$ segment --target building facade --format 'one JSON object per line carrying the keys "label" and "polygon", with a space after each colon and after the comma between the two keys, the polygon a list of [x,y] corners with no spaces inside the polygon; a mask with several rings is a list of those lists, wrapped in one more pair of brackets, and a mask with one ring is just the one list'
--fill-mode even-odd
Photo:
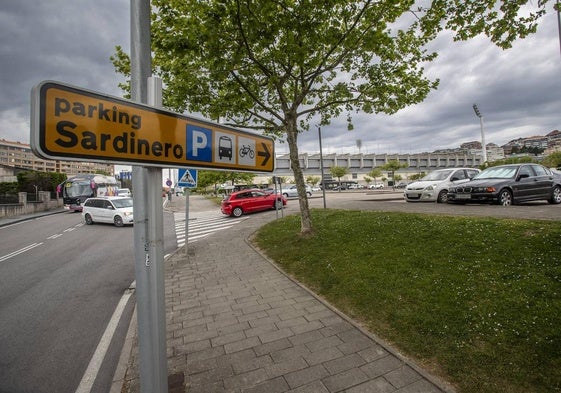
{"label": "building facade", "polygon": [[35,170],[45,172],[50,172],[65,173],[68,177],[81,173],[105,173],[110,175],[114,175],[114,165],[105,163],[94,163],[78,161],[46,160],[40,158],[35,155],[31,149],[30,145],[19,142],[14,142],[0,139],[0,164],[4,166],[12,167],[20,169]]}
{"label": "building facade", "polygon": [[[355,181],[360,184],[366,184],[365,178],[371,177],[367,174],[374,169],[382,167],[390,161],[397,161],[405,167],[396,172],[403,180],[407,180],[411,175],[430,172],[437,169],[457,167],[479,167],[482,159],[481,155],[465,153],[430,153],[408,154],[339,154],[335,153],[323,155],[323,174],[325,179],[331,179],[330,167],[343,167],[348,169],[348,174],[341,178],[342,181]],[[257,176],[255,180],[256,184],[269,184],[271,176],[277,176],[292,179],[294,175],[291,167],[289,154],[277,156],[275,170],[272,175],[265,176]],[[319,153],[315,154],[301,153],[298,158],[305,178],[309,176],[319,177],[321,180],[322,172],[321,167],[322,161]],[[382,176],[389,180],[390,176],[389,171],[382,170]]]}

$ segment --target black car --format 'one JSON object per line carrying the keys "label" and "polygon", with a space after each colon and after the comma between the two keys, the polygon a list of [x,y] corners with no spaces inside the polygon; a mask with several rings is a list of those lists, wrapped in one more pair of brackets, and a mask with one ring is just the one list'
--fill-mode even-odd
{"label": "black car", "polygon": [[561,176],[542,165],[526,163],[505,165],[487,168],[477,175],[470,181],[448,189],[448,203],[494,203],[506,206],[517,203],[538,200],[546,200],[550,203],[557,204],[561,203]]}

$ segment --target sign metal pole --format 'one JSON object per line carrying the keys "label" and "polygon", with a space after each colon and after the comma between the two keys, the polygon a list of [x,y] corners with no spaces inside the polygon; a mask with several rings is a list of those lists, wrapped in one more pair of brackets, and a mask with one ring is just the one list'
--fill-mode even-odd
{"label": "sign metal pole", "polygon": [[191,188],[187,187],[185,193],[186,200],[185,221],[185,252],[187,260],[188,262],[189,260],[188,248],[189,232],[189,207],[190,189]]}
{"label": "sign metal pole", "polygon": [[[167,365],[165,335],[165,304],[163,282],[163,215],[160,192],[161,188],[161,169],[133,166],[135,226],[134,231],[135,267],[137,303],[138,335],[140,362],[140,389],[142,393],[167,393]],[[156,80],[152,80],[148,89],[148,78],[151,72],[150,31],[150,0],[132,0],[131,5],[131,96],[133,101],[161,106],[161,80],[159,91]]]}

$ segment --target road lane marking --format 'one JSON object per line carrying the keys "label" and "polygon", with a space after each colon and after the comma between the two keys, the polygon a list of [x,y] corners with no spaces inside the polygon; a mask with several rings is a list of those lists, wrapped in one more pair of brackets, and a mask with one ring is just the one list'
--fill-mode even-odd
{"label": "road lane marking", "polygon": [[43,242],[39,242],[41,243],[34,243],[30,245],[15,251],[9,254],[2,256],[0,256],[0,262],[2,262],[13,257],[23,253],[30,250],[43,244]]}
{"label": "road lane marking", "polygon": [[129,299],[132,294],[132,290],[126,290],[118,304],[92,357],[84,374],[78,387],[75,392],[78,393],[90,393],[92,388],[110,344],[126,305]]}

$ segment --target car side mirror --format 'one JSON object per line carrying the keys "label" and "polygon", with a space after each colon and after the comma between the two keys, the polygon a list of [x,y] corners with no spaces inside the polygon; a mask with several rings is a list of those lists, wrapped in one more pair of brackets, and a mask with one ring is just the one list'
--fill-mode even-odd
{"label": "car side mirror", "polygon": [[461,180],[457,177],[452,177],[451,180],[452,182],[455,181]]}
{"label": "car side mirror", "polygon": [[525,173],[521,173],[523,174],[519,174],[517,178],[517,182],[518,181],[524,178],[528,178],[530,177],[529,174]]}

